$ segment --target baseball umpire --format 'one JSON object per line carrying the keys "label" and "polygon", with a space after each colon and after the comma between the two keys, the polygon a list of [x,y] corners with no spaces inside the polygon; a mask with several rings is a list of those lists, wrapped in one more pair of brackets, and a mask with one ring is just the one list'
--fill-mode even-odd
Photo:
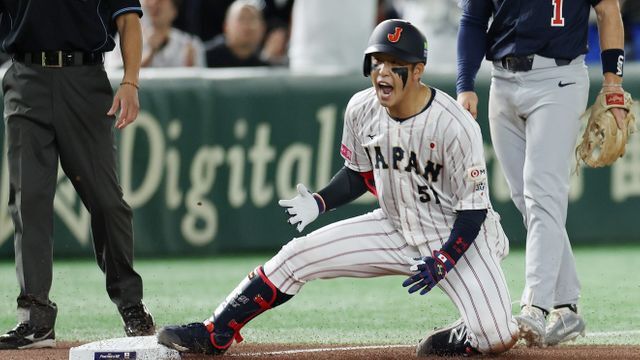
{"label": "baseball umpire", "polygon": [[[530,1],[508,0],[462,0],[463,12],[458,39],[458,74],[457,85],[458,101],[476,117],[478,99],[474,89],[474,80],[483,56],[494,63],[489,100],[489,121],[493,145],[510,189],[512,200],[522,215],[527,229],[526,248],[526,283],[521,300],[522,312],[517,318],[522,336],[530,346],[553,345],[574,339],[585,331],[585,322],[577,310],[580,288],[575,262],[565,227],[572,156],[581,123],[579,119],[588,102],[589,79],[584,59],[587,48],[588,19],[591,6],[596,10],[600,38],[603,76],[602,92],[616,94],[610,99],[624,99],[622,83],[624,57],[623,44],[623,30],[618,0],[550,0]],[[614,107],[613,112],[619,128],[625,130],[625,110]]]}
{"label": "baseball umpire", "polygon": [[[59,161],[90,214],[94,249],[98,265],[106,276],[106,290],[120,312],[127,336],[154,334],[154,321],[142,302],[143,288],[141,277],[133,270],[132,211],[124,200],[117,176],[113,128],[123,129],[136,118],[139,106],[137,93],[141,43],[140,17],[142,13],[138,0],[1,0],[0,5],[0,34],[3,50],[11,55],[14,61],[3,78],[5,130],[7,139],[10,186],[9,206],[15,228],[15,262],[20,291],[17,301],[18,325],[0,337],[0,349],[23,349],[55,346],[56,304],[48,298],[52,282],[53,228],[53,205]],[[114,49],[113,35],[118,29],[125,64],[124,77],[115,96],[103,67],[104,52]]]}
{"label": "baseball umpire", "polygon": [[369,190],[378,196],[380,208],[369,213],[334,223],[288,243],[271,259],[251,272],[228,296],[207,320],[186,325],[163,327],[157,336],[160,343],[183,352],[222,354],[236,341],[242,341],[239,330],[256,316],[291,299],[311,280],[344,277],[365,278],[392,275],[408,275],[403,284],[412,293],[425,294],[438,285],[457,307],[464,321],[441,332],[427,336],[418,347],[418,355],[462,355],[476,353],[499,353],[510,349],[518,339],[517,324],[511,313],[510,295],[499,261],[508,251],[508,241],[490,204],[480,128],[471,116],[450,96],[421,82],[427,59],[427,43],[425,37],[410,23],[400,20],[386,20],[374,29],[365,52],[364,74],[371,77],[372,87],[356,93],[347,104],[340,152],[345,164],[325,188],[313,194],[300,184],[295,198],[278,202],[290,216],[289,220],[300,232],[320,214],[350,202]]}

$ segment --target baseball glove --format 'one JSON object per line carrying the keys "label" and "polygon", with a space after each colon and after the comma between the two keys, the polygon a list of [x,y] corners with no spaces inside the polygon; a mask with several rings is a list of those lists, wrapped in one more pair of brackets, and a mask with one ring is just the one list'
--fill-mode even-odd
{"label": "baseball glove", "polygon": [[[597,97],[594,104],[589,108],[585,114],[588,118],[587,125],[581,140],[576,149],[576,155],[578,166],[581,160],[590,167],[603,167],[611,164],[624,155],[629,134],[635,131],[635,117],[631,110],[631,106],[633,102],[630,94],[626,92],[624,93],[600,93]],[[619,108],[627,110],[627,114],[623,122],[625,127],[619,130],[614,116],[610,109]]]}

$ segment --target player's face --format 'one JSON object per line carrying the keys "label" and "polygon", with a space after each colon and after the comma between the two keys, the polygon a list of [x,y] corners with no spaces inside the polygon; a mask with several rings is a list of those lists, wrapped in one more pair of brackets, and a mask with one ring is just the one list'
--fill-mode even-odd
{"label": "player's face", "polygon": [[378,53],[380,54],[373,54],[371,60],[372,66],[371,77],[373,85],[376,91],[377,96],[382,106],[391,107],[399,103],[402,99],[406,88],[407,82],[412,81],[411,76],[413,66],[410,64],[387,54]]}

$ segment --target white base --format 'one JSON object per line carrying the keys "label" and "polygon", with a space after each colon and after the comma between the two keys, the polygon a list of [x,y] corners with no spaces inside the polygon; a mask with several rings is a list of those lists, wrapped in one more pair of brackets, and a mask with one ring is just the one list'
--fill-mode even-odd
{"label": "white base", "polygon": [[126,360],[180,360],[180,356],[178,351],[166,347],[157,343],[156,336],[143,336],[139,337],[133,337],[117,338],[98,341],[71,348],[69,352],[69,360]]}

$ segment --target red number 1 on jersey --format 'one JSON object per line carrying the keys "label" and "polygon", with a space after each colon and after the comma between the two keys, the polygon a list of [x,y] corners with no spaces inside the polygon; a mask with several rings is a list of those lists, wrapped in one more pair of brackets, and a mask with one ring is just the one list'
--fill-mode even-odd
{"label": "red number 1 on jersey", "polygon": [[562,6],[563,0],[552,0],[553,7],[554,11],[553,12],[553,16],[551,20],[551,26],[554,27],[564,27],[565,23],[565,19],[562,15]]}

